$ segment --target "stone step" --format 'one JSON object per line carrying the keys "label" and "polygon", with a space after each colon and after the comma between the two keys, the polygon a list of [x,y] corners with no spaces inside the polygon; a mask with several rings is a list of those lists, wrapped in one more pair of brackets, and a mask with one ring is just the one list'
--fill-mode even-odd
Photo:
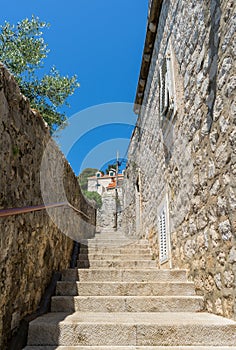
{"label": "stone step", "polygon": [[141,245],[135,246],[124,243],[111,243],[107,244],[99,243],[93,242],[95,243],[89,243],[87,246],[85,245],[82,246],[88,249],[96,249],[101,251],[103,249],[107,250],[112,250],[118,248],[118,249],[122,249],[121,252],[127,251],[131,253],[140,249],[144,249],[148,250],[149,249],[149,245],[145,245],[139,246]]}
{"label": "stone step", "polygon": [[103,247],[95,248],[83,246],[80,249],[80,253],[83,254],[91,253],[93,254],[97,253],[102,254],[120,254],[124,255],[129,254],[137,254],[137,255],[150,252],[150,249],[146,247],[147,248],[126,247],[120,248],[122,247],[111,247],[107,248]]}
{"label": "stone step", "polygon": [[[119,235],[104,235],[100,236],[94,235],[96,236],[87,240],[88,241],[98,241],[103,240],[101,241],[108,240],[125,240],[131,242],[137,242],[138,240],[129,239],[129,238]],[[83,240],[86,241],[86,239]]]}
{"label": "stone step", "polygon": [[132,241],[138,241],[141,239],[137,238],[133,237],[133,238],[126,236],[122,234],[114,233],[111,234],[107,233],[103,233],[101,234],[95,234],[94,239],[128,239]]}
{"label": "stone step", "polygon": [[51,346],[28,346],[23,349],[26,350],[236,350],[236,346],[181,346],[150,346],[152,347],[146,346],[77,346],[57,346],[59,347]]}
{"label": "stone step", "polygon": [[89,246],[97,245],[101,247],[104,245],[105,246],[129,246],[144,247],[149,246],[148,240],[147,242],[146,240],[140,241],[136,241],[125,239],[112,239],[106,238],[108,239],[97,239],[81,240],[80,242],[82,245]]}
{"label": "stone step", "polygon": [[96,253],[90,254],[92,253],[86,254],[79,254],[79,260],[109,260],[107,261],[116,260],[149,260],[147,259],[151,260],[152,258],[151,254],[147,252],[141,254],[137,254],[127,255],[129,254],[124,255],[120,254],[106,254]]}
{"label": "stone step", "polygon": [[152,269],[141,269],[137,270],[131,269],[122,269],[118,270],[106,269],[70,269],[62,271],[62,281],[92,281],[129,282],[150,282],[154,281],[163,282],[187,282],[187,270],[161,270],[150,268]]}
{"label": "stone step", "polygon": [[[117,248],[121,248],[123,252],[124,251],[129,251],[130,253],[133,251],[137,251],[137,249],[149,249],[149,246],[147,245],[138,246],[134,247],[127,244],[121,244],[114,243],[116,244],[111,243],[107,244],[99,243],[91,243],[87,245],[88,249],[96,249],[100,251],[103,249],[110,250]],[[86,247],[86,245],[82,245],[85,247]]]}
{"label": "stone step", "polygon": [[54,312],[73,312],[77,311],[86,312],[158,312],[180,312],[184,310],[187,312],[196,312],[203,311],[204,303],[202,297],[198,296],[158,296],[160,297],[154,296],[150,297],[142,296],[89,296],[85,296],[56,296],[52,298],[51,311]]}
{"label": "stone step", "polygon": [[119,236],[119,237],[112,235],[111,236],[101,237],[103,236],[97,237],[95,237],[87,239],[82,239],[81,241],[82,245],[84,243],[86,244],[92,242],[112,242],[116,242],[124,241],[129,243],[130,244],[137,244],[141,245],[144,244],[148,244],[148,240],[144,239],[139,240],[134,238],[134,239],[129,238],[124,236]]}
{"label": "stone step", "polygon": [[157,266],[157,262],[149,258],[149,260],[125,260],[117,261],[109,260],[111,261],[105,260],[83,260],[85,261],[79,260],[77,262],[77,267],[80,268],[90,268],[88,267],[95,268],[126,268],[130,269],[143,268],[156,268]]}
{"label": "stone step", "polygon": [[82,346],[91,346],[95,345],[106,346],[114,346],[118,345],[129,346],[181,346],[185,345],[200,346],[234,346],[236,343],[236,322],[215,315],[203,313],[169,312],[161,313],[88,313],[76,312],[71,315],[64,313],[50,313],[42,316],[31,322],[29,326],[28,345],[43,345]]}
{"label": "stone step", "polygon": [[158,296],[162,295],[183,296],[191,296],[195,295],[194,283],[188,282],[176,282],[171,283],[165,282],[96,282],[75,282],[59,281],[57,284],[56,295],[65,296],[75,296],[79,295],[86,296],[141,296]]}
{"label": "stone step", "polygon": [[135,241],[123,238],[101,238],[97,239],[90,239],[86,240],[82,239],[80,242],[85,245],[96,244],[102,245],[102,244],[106,245],[113,244],[111,245],[117,244],[117,245],[121,244],[130,245],[134,245],[144,246],[148,245],[148,241]]}

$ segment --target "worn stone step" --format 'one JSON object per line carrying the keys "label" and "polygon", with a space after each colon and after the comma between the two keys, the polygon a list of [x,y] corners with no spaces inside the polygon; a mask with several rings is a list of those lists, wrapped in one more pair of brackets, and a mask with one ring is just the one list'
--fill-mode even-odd
{"label": "worn stone step", "polygon": [[59,281],[57,284],[56,295],[67,296],[74,296],[78,295],[89,296],[100,296],[104,295],[111,296],[121,295],[126,296],[158,296],[163,295],[182,296],[186,296],[195,295],[194,283],[188,282],[176,282],[171,283],[165,282],[96,282],[75,282]]}
{"label": "worn stone step", "polygon": [[157,262],[153,260],[149,259],[150,260],[123,260],[117,261],[109,260],[111,261],[105,260],[83,260],[85,261],[79,260],[77,262],[77,267],[80,268],[90,268],[88,267],[95,268],[93,267],[100,268],[128,268],[152,268],[150,267],[156,268],[157,264]]}
{"label": "worn stone step", "polygon": [[147,244],[148,242],[148,240],[144,239],[129,238],[129,237],[124,236],[120,236],[110,235],[112,236],[107,235],[109,236],[104,237],[106,236],[95,237],[87,239],[83,239],[82,238],[81,243],[94,242],[114,242],[125,241],[130,243],[131,244],[140,244],[138,245]]}
{"label": "worn stone step", "polygon": [[[149,246],[147,245],[143,246],[145,245],[140,246],[140,245],[136,247],[130,247],[130,245],[126,244],[117,244],[109,243],[111,244],[93,243],[89,243],[91,244],[87,245],[88,249],[96,249],[101,251],[103,249],[108,250],[116,249],[114,248],[122,249],[122,251],[126,251],[124,250],[131,252],[138,249],[149,249]],[[83,247],[86,247],[86,245],[83,245]]]}
{"label": "worn stone step", "polygon": [[[97,243],[93,242],[95,243],[90,243],[87,245],[88,249],[95,249],[100,250],[104,249],[108,250],[117,248],[118,249],[122,249],[122,251],[126,251],[124,250],[131,252],[140,249],[149,249],[149,245],[145,245],[131,246],[128,244],[124,243],[108,243],[110,244]],[[84,245],[82,246],[86,248],[86,245]]]}
{"label": "worn stone step", "polygon": [[129,246],[144,247],[149,246],[149,244],[147,240],[139,241],[135,241],[127,239],[112,239],[108,238],[106,239],[96,239],[82,240],[79,242],[83,245],[88,246],[92,246],[96,245],[100,247],[105,246]]}
{"label": "worn stone step", "polygon": [[94,239],[95,238],[91,239],[80,240],[81,244],[90,246],[91,245],[95,244],[102,245],[106,246],[111,244],[112,245],[133,245],[144,246],[148,245],[148,241],[135,241],[124,238],[100,238]]}
{"label": "worn stone step", "polygon": [[94,239],[98,239],[96,240],[103,239],[124,239],[132,241],[140,241],[140,239],[135,237],[132,238],[124,235],[123,234],[111,233],[113,234],[104,233],[102,234],[94,234],[96,235],[92,238]]}
{"label": "worn stone step", "polygon": [[207,346],[234,346],[236,343],[236,322],[212,314],[200,313],[173,312],[157,313],[88,313],[76,312],[71,315],[63,313],[52,313],[44,315],[31,322],[29,326],[28,345],[92,346],[92,345],[109,346],[121,345],[126,346],[181,346],[185,345],[200,346],[204,345]]}
{"label": "worn stone step", "polygon": [[149,260],[147,259],[152,260],[152,255],[148,252],[147,252],[140,254],[129,254],[124,255],[120,254],[102,254],[97,252],[97,253],[90,254],[92,253],[86,254],[79,254],[79,260],[109,260],[107,261],[116,260]]}
{"label": "worn stone step", "polygon": [[129,346],[55,346],[28,346],[23,349],[26,350],[236,350],[236,346],[181,346]]}
{"label": "worn stone step", "polygon": [[97,253],[102,254],[123,254],[121,255],[130,254],[136,254],[138,255],[144,253],[149,253],[150,251],[150,249],[146,247],[142,248],[138,247],[139,248],[133,247],[126,247],[120,248],[122,247],[111,247],[107,248],[103,247],[95,247],[95,248],[83,246],[84,247],[80,247],[80,253],[83,254],[91,253],[93,254]]}
{"label": "worn stone step", "polygon": [[89,237],[89,238],[84,237],[83,236],[82,241],[86,243],[89,242],[98,241],[96,242],[103,241],[126,241],[130,243],[131,244],[145,244],[149,241],[146,239],[139,239],[135,237],[130,237],[118,235],[104,235],[102,236]]}
{"label": "worn stone step", "polygon": [[106,269],[70,269],[62,271],[62,281],[94,281],[127,282],[150,282],[154,281],[163,282],[187,282],[187,270],[161,270],[150,268],[152,269],[122,269],[118,270]]}
{"label": "worn stone step", "polygon": [[56,296],[52,298],[51,311],[54,312],[73,312],[77,311],[88,312],[160,312],[166,312],[170,311],[175,312],[180,312],[184,310],[187,312],[198,312],[203,310],[204,305],[203,298],[199,296],[158,296],[160,297],[154,296],[151,297],[141,296],[89,296],[91,297],[84,296]]}

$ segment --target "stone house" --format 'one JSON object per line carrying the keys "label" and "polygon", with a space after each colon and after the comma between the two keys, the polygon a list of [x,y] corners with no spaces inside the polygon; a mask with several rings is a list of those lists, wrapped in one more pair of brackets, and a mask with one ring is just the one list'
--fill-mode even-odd
{"label": "stone house", "polygon": [[122,205],[123,189],[124,173],[121,173],[116,176],[116,172],[114,170],[110,170],[108,175],[104,175],[100,172],[98,172],[93,176],[88,178],[88,191],[93,191],[97,192],[101,195],[102,199],[102,207],[97,210],[97,231],[104,230],[110,231],[119,229],[121,225],[121,217]]}
{"label": "stone house", "polygon": [[[100,172],[98,172],[93,176],[88,178],[88,191],[93,192],[97,192],[101,195],[105,192],[116,188],[116,172],[114,171],[109,171],[109,175],[104,175]],[[118,174],[118,187],[121,188],[121,184],[123,183],[124,175],[122,174]]]}
{"label": "stone house", "polygon": [[160,268],[188,268],[190,278],[195,282],[196,292],[205,296],[205,304],[208,311],[231,318],[236,318],[236,292],[235,287],[236,265],[236,144],[235,60],[236,53],[235,28],[236,3],[232,0],[196,0],[150,0],[146,37],[134,109],[138,116],[137,123],[130,143],[124,188],[124,208],[123,223],[128,235],[147,236]]}

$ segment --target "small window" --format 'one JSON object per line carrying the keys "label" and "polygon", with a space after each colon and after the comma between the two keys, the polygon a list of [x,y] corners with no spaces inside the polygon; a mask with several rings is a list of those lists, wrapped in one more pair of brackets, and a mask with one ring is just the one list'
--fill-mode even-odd
{"label": "small window", "polygon": [[161,120],[163,123],[165,119],[171,119],[176,110],[175,93],[174,81],[173,66],[171,49],[169,46],[166,53],[161,66],[159,70],[160,88],[160,112]]}
{"label": "small window", "polygon": [[115,175],[116,174],[112,171],[109,171],[109,175],[110,177],[114,177]]}
{"label": "small window", "polygon": [[101,172],[97,172],[96,175],[97,178],[100,178],[101,176]]}

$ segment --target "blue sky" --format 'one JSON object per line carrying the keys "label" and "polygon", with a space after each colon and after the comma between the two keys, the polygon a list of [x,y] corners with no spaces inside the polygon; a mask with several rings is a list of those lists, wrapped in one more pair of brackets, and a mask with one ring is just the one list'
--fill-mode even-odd
{"label": "blue sky", "polygon": [[[140,68],[146,29],[147,11],[148,0],[66,0],[13,0],[2,3],[0,14],[1,25],[5,20],[14,23],[33,14],[43,20],[50,23],[51,27],[45,30],[44,38],[50,49],[49,55],[45,62],[45,68],[47,72],[52,65],[56,66],[63,75],[70,75],[77,74],[81,86],[69,100],[71,108],[65,110],[69,117],[77,115],[77,128],[84,124],[82,111],[96,105],[118,102],[126,103],[127,120],[121,123],[119,118],[114,117],[115,113],[111,113],[110,118],[111,126],[108,122],[103,128],[103,117],[94,128],[90,125],[89,129],[84,128],[84,135],[80,136],[73,144],[70,151],[65,152],[68,160],[76,173],[80,172],[85,166],[97,167],[101,168],[106,162],[115,157],[116,150],[120,150],[120,157],[124,157],[135,120],[132,110]],[[94,118],[99,120],[100,116],[95,114]],[[110,159],[112,151],[115,155]]]}

